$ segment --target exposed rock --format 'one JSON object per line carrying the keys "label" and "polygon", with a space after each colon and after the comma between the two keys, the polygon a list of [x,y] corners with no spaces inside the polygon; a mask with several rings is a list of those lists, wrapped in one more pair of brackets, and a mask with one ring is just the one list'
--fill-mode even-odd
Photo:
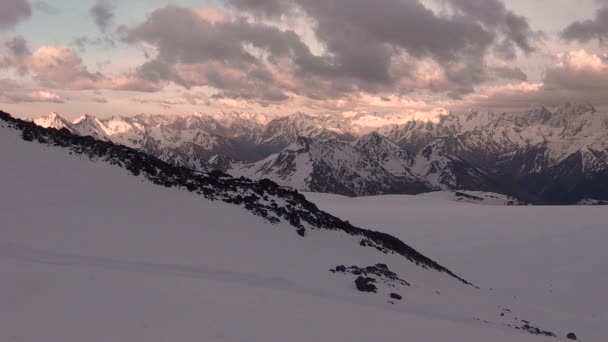
{"label": "exposed rock", "polygon": [[297,229],[297,234],[300,236],[304,237],[305,235],[306,229],[303,227]]}
{"label": "exposed rock", "polygon": [[378,278],[385,284],[390,287],[403,286],[410,286],[410,284],[404,280],[400,278],[397,274],[389,270],[388,266],[384,264],[376,264],[376,265],[363,268],[356,266],[346,267],[342,265],[337,266],[333,271],[341,273],[349,273],[358,276],[374,276]]}
{"label": "exposed rock", "polygon": [[376,293],[377,291],[377,287],[374,283],[377,281],[373,278],[369,277],[364,277],[360,276],[355,280],[355,284],[357,289],[362,292],[371,292]]}
{"label": "exposed rock", "polygon": [[390,296],[391,298],[399,300],[402,300],[402,296],[396,293],[391,293]]}

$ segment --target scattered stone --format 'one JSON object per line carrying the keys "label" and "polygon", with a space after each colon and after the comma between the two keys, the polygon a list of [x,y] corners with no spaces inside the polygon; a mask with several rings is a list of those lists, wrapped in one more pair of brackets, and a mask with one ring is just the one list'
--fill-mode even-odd
{"label": "scattered stone", "polygon": [[576,334],[571,332],[572,333],[568,333],[567,336],[567,338],[570,340],[575,340],[575,341],[579,339],[577,338]]}
{"label": "scattered stone", "polygon": [[402,296],[396,293],[392,293],[391,292],[390,297],[397,300],[402,300]]}
{"label": "scattered stone", "polygon": [[516,329],[519,329],[527,332],[534,335],[542,335],[550,337],[556,337],[556,335],[552,332],[543,330],[537,327],[534,327],[529,324],[526,324],[520,327],[516,327]]}
{"label": "scattered stone", "polygon": [[404,280],[398,277],[398,275],[390,270],[387,265],[383,264],[376,264],[376,265],[363,268],[356,266],[346,267],[342,265],[336,267],[334,271],[341,273],[349,273],[358,276],[374,276],[378,278],[385,284],[389,286],[394,287],[398,285],[406,286],[410,286],[410,284]]}

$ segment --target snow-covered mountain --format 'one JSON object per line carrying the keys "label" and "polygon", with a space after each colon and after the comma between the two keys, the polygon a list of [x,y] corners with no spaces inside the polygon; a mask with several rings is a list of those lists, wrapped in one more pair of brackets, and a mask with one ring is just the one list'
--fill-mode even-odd
{"label": "snow-covered mountain", "polygon": [[341,193],[353,196],[396,192],[403,193],[418,193],[427,190],[426,186],[415,177],[407,165],[412,160],[398,148],[381,155],[375,155],[373,147],[380,148],[385,147],[378,142],[386,139],[377,136],[380,140],[373,144],[365,143],[371,137],[365,137],[353,143],[344,142],[335,139],[323,140],[300,137],[295,142],[278,154],[274,154],[263,160],[252,164],[234,163],[225,171],[231,174],[254,179],[261,179],[268,178],[282,185],[301,190],[334,193]]}
{"label": "snow-covered mountain", "polygon": [[70,123],[54,113],[34,121],[44,127],[65,128],[78,135],[88,135],[141,150],[176,165],[185,166],[203,171],[218,168],[235,176],[273,179],[281,184],[302,190],[330,192],[348,195],[366,195],[384,193],[412,193],[441,190],[474,190],[504,193],[532,202],[570,204],[585,199],[608,200],[608,182],[603,181],[608,173],[608,113],[598,112],[592,105],[568,104],[553,110],[540,106],[518,113],[500,113],[472,111],[463,115],[440,111],[424,116],[412,114],[380,114],[308,115],[301,113],[282,117],[237,113],[196,114],[184,117],[174,116],[141,115],[100,120],[89,115]]}

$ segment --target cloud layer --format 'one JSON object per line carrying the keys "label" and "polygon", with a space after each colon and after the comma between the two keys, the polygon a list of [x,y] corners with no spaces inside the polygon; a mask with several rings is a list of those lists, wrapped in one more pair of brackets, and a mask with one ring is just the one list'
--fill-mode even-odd
{"label": "cloud layer", "polygon": [[[337,0],[327,1],[305,0],[229,0],[226,4],[238,12],[234,13],[167,6],[155,11],[140,25],[122,28],[123,40],[129,44],[150,47],[156,54],[138,69],[137,75],[146,81],[172,83],[187,87],[210,87],[215,92],[210,96],[215,99],[232,99],[256,102],[264,105],[291,102],[297,99],[302,103],[318,104],[324,101],[352,101],[364,94],[375,94],[379,96],[402,96],[416,92],[427,91],[455,98],[474,92],[476,86],[491,79],[524,80],[528,77],[521,69],[498,62],[513,60],[520,53],[532,53],[538,35],[532,29],[526,19],[511,12],[500,1],[448,0],[449,14],[438,15],[417,1],[380,0],[372,2],[361,0]],[[309,23],[313,36],[312,42],[296,27],[276,23],[303,21]]]}
{"label": "cloud layer", "polygon": [[[2,95],[5,102],[34,101],[65,102],[68,98],[49,94],[64,94],[100,104],[113,103],[112,96],[120,97],[126,103],[170,109],[175,106],[218,106],[243,109],[264,107],[287,112],[292,110],[349,111],[398,110],[402,108],[463,108],[469,106],[518,107],[535,103],[552,104],[558,101],[592,101],[600,105],[608,101],[602,94],[608,91],[606,56],[591,44],[600,41],[600,48],[608,35],[608,0],[594,0],[598,10],[588,19],[565,24],[560,35],[539,32],[525,16],[515,11],[502,0],[222,0],[217,7],[191,8],[169,5],[154,9],[143,19],[132,23],[117,22],[122,17],[114,0],[96,0],[89,11],[96,30],[81,32],[67,40],[68,47],[60,44],[31,46],[22,36],[9,37],[16,25],[32,16],[32,10],[42,13],[64,15],[45,1],[5,0],[0,3],[0,29],[8,33],[0,38],[0,79],[15,81],[26,86]],[[88,63],[83,57],[101,51],[110,55],[107,62]],[[108,91],[101,97],[89,94],[100,90]],[[73,94],[88,91],[82,97]],[[140,93],[122,95],[117,92]]]}

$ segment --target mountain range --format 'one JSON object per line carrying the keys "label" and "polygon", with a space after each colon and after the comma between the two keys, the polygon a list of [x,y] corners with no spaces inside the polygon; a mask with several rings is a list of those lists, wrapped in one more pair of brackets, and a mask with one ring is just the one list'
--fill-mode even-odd
{"label": "mountain range", "polygon": [[608,114],[597,110],[592,105],[568,103],[558,108],[536,107],[524,112],[504,113],[473,111],[463,114],[437,111],[425,116],[410,114],[376,114],[310,115],[299,113],[287,116],[277,116],[236,112],[207,114],[199,113],[187,116],[140,115],[102,119],[87,115],[70,122],[54,112],[33,121],[44,128],[65,129],[75,134],[112,142],[140,150],[175,165],[202,171],[217,169],[237,177],[272,180],[281,185],[304,191],[323,192],[354,196],[386,194],[414,194],[439,190],[466,190],[502,193],[534,204],[560,204],[593,203],[608,200],[608,118]]}

